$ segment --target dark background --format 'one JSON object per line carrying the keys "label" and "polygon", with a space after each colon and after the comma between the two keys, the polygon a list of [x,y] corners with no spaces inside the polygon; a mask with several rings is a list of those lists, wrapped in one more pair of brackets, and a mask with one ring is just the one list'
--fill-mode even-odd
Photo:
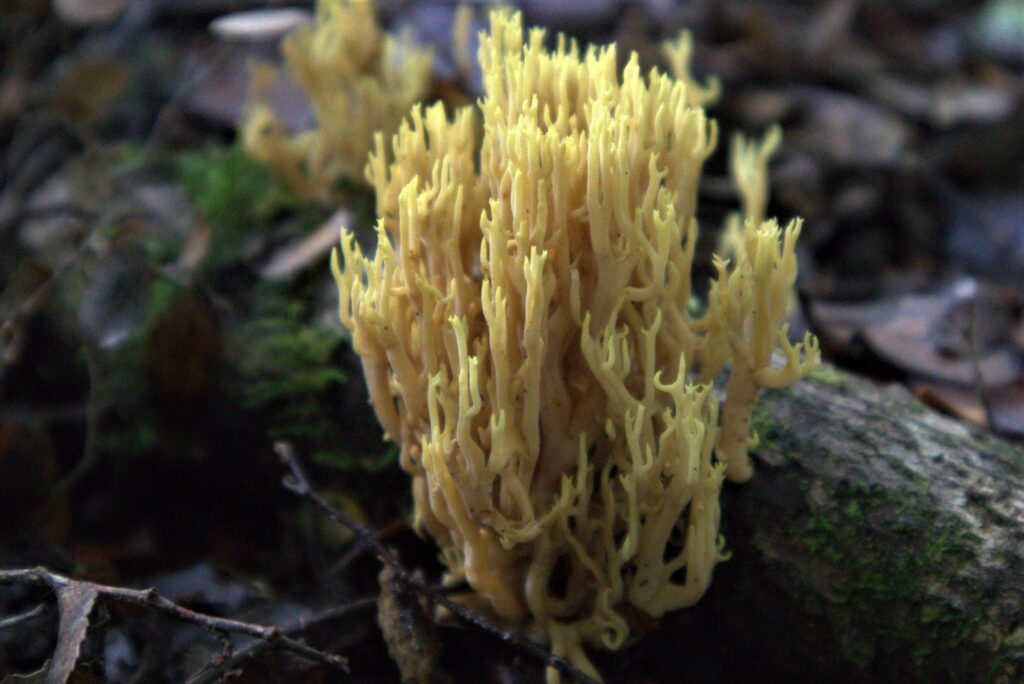
{"label": "dark background", "polygon": [[[437,579],[436,551],[407,528],[408,486],[366,403],[359,365],[338,323],[324,240],[310,249],[304,238],[336,231],[339,208],[293,198],[242,152],[234,137],[245,108],[249,58],[277,59],[278,34],[269,23],[244,40],[210,31],[211,20],[268,3],[221,0],[6,0],[0,8],[0,567],[35,566],[110,584],[157,587],[167,598],[204,612],[277,625],[378,595],[377,563],[340,530],[280,486],[283,469],[271,449],[274,439],[292,442],[323,496],[398,549],[405,565]],[[725,166],[731,133],[762,134],[773,121],[783,126],[784,144],[773,160],[770,215],[805,218],[794,329],[818,334],[828,361],[870,376],[906,383],[926,404],[1019,444],[1024,437],[1024,7],[1021,1],[835,0],[828,2],[533,2],[522,3],[527,23],[567,32],[585,42],[617,41],[622,56],[635,49],[646,67],[658,65],[658,43],[688,26],[695,36],[694,71],[720,77],[724,96],[710,108],[722,131],[720,150],[708,164],[701,188],[702,253],[709,254],[720,222],[737,203]],[[218,660],[231,650],[205,630],[146,610],[97,606],[73,677],[78,681],[211,681],[231,669]],[[626,654],[597,656],[598,666],[617,682],[730,681],[730,663],[717,659],[700,612],[675,614]],[[58,613],[47,589],[0,586],[0,617],[36,613],[0,631],[0,675],[38,671],[54,651]],[[477,76],[458,77],[450,46],[451,2],[390,2],[379,6],[383,23],[435,46],[434,98],[458,107],[479,96]],[[456,681],[533,681],[541,668],[519,651],[471,629],[440,627],[442,669]],[[350,656],[353,681],[398,681],[369,604],[304,634],[314,645]],[[277,649],[230,662],[241,681],[330,681],[344,677]],[[372,226],[372,196],[355,186],[343,189],[340,207],[349,226]],[[299,95],[279,103],[290,126],[309,125],[309,109]]]}

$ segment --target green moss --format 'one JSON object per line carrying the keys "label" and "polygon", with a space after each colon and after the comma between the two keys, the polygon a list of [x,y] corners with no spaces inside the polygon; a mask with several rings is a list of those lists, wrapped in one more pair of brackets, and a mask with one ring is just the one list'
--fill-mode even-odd
{"label": "green moss", "polygon": [[213,145],[197,151],[188,151],[178,155],[176,162],[182,182],[192,201],[205,218],[212,235],[212,242],[205,264],[208,269],[217,269],[240,259],[246,238],[269,232],[272,227],[277,234],[281,217],[291,217],[301,233],[309,230],[324,219],[324,213],[313,204],[296,198],[275,183],[263,166],[246,155],[239,143],[227,148]]}
{"label": "green moss", "polygon": [[144,414],[136,417],[130,423],[119,425],[116,429],[108,425],[97,434],[97,447],[100,451],[124,457],[134,457],[150,453],[158,448],[160,443],[160,435],[155,423],[151,416]]}
{"label": "green moss", "polygon": [[398,465],[400,452],[395,444],[389,443],[382,453],[356,455],[342,449],[337,448],[318,451],[313,454],[312,460],[320,465],[344,472],[349,472],[356,470],[372,474],[379,473]]}
{"label": "green moss", "polygon": [[[298,424],[305,413],[306,401],[311,401],[337,383],[343,383],[346,379],[344,373],[331,362],[331,356],[341,341],[341,332],[324,325],[307,324],[302,321],[302,305],[297,302],[287,302],[278,310],[264,313],[242,329],[246,344],[241,360],[243,368],[250,376],[245,388],[246,405],[250,408],[260,408],[279,401],[285,401]],[[297,425],[286,432],[301,434],[309,427]]]}
{"label": "green moss", "polygon": [[[963,641],[974,632],[983,616],[979,589],[966,586],[947,569],[957,564],[964,529],[960,523],[935,518],[932,511],[916,508],[901,495],[878,487],[839,486],[830,494],[830,503],[808,520],[801,537],[804,547],[829,563],[842,568],[828,593],[837,605],[844,655],[863,669],[873,662],[876,652],[908,652],[918,666],[935,651]],[[966,613],[929,592],[932,582],[953,587],[970,596],[974,612]]]}
{"label": "green moss", "polygon": [[340,328],[309,320],[314,315],[308,303],[314,297],[306,295],[292,299],[278,286],[263,283],[257,292],[252,320],[241,327],[238,336],[237,364],[242,373],[241,393],[244,406],[262,417],[270,439],[291,441],[319,464],[345,471],[358,470],[376,472],[397,462],[396,453],[355,454],[346,447],[352,440],[345,434],[344,421],[338,410],[347,377],[340,367],[338,359],[345,342]]}
{"label": "green moss", "polygon": [[848,374],[839,370],[830,364],[821,364],[808,376],[813,380],[830,387],[838,388],[844,386],[849,379]]}
{"label": "green moss", "polygon": [[758,439],[758,449],[765,449],[777,458],[788,462],[793,455],[786,445],[790,442],[788,428],[774,419],[765,402],[759,401],[755,403],[751,418],[751,429]]}
{"label": "green moss", "polygon": [[239,333],[238,364],[244,376],[243,401],[246,408],[267,412],[270,420],[269,435],[274,439],[302,439],[324,437],[330,425],[320,400],[323,395],[346,380],[345,374],[331,361],[335,351],[342,342],[341,332],[328,326],[307,322],[307,307],[302,301],[290,300],[269,286],[262,286],[257,296],[253,319],[242,327]]}
{"label": "green moss", "polygon": [[994,453],[1005,459],[1009,467],[1011,474],[1018,477],[1024,477],[1024,448],[1022,448],[988,433],[983,433],[976,435],[976,442],[981,449]]}
{"label": "green moss", "polygon": [[1024,627],[1018,627],[1015,631],[1006,636],[1002,644],[1008,648],[1017,649],[1024,647]]}
{"label": "green moss", "polygon": [[906,406],[909,411],[915,414],[922,414],[930,412],[930,409],[922,403],[916,399],[913,399],[906,402]]}

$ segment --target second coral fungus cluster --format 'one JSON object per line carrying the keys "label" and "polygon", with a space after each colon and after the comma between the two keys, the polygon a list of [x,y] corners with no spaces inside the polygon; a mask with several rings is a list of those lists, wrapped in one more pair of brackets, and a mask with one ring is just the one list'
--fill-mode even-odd
{"label": "second coral fungus cluster", "polygon": [[[694,604],[708,588],[714,566],[725,557],[719,529],[719,495],[724,477],[743,481],[753,472],[747,452],[753,403],[760,388],[786,386],[810,371],[819,356],[813,337],[791,345],[783,322],[797,272],[794,245],[801,227],[762,220],[766,147],[746,147],[736,158],[748,216],[729,247],[730,260],[718,259],[703,315],[688,310],[697,233],[697,188],[703,164],[716,146],[717,126],[701,107],[710,92],[653,70],[645,75],[633,55],[619,77],[614,46],[581,51],[562,37],[550,52],[541,29],[524,34],[519,16],[496,11],[478,52],[484,76],[482,139],[478,140],[472,107],[448,117],[441,105],[414,110],[388,145],[379,135],[367,169],[378,202],[377,248],[365,255],[348,232],[342,236],[343,265],[335,258],[341,317],[362,360],[374,407],[413,481],[416,524],[438,541],[451,581],[468,580],[479,608],[551,645],[552,651],[597,678],[583,647],[620,648],[631,635],[624,606],[655,616]],[[731,371],[721,407],[711,385],[727,366]],[[674,53],[675,71],[689,73],[683,48]],[[787,361],[781,368],[770,365],[777,350]]]}
{"label": "second coral fungus cluster", "polygon": [[242,131],[246,152],[268,166],[277,179],[302,198],[330,200],[340,180],[360,182],[375,131],[394,132],[412,104],[423,97],[428,87],[432,60],[430,52],[382,31],[376,21],[372,0],[320,0],[315,21],[288,36],[281,46],[290,73],[307,94],[318,124],[314,129],[291,134],[263,97],[275,74],[266,67],[256,70],[254,77],[256,101]]}

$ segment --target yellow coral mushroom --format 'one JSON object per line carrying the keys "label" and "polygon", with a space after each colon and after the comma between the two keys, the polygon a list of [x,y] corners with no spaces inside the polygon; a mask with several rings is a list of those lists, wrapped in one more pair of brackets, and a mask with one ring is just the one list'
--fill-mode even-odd
{"label": "yellow coral mushroom", "polygon": [[[614,46],[581,51],[561,36],[554,51],[545,50],[543,30],[524,33],[519,15],[496,11],[479,47],[486,96],[478,103],[483,123],[479,145],[471,107],[448,118],[441,105],[415,109],[390,142],[378,135],[366,172],[377,193],[377,251],[367,256],[347,230],[332,263],[340,294],[340,316],[362,361],[373,405],[390,438],[401,446],[401,466],[412,476],[416,525],[439,542],[450,581],[468,580],[479,608],[551,646],[552,650],[595,678],[585,647],[620,648],[630,637],[623,606],[657,616],[698,602],[725,553],[719,530],[719,495],[724,477],[749,477],[749,417],[758,388],[782,386],[809,372],[818,356],[812,337],[795,346],[787,340],[783,317],[795,276],[798,223],[781,231],[774,222],[749,225],[730,262],[718,259],[706,314],[695,318],[688,309],[697,232],[697,185],[703,163],[716,147],[717,126],[696,103],[691,86],[654,70],[645,75],[633,54],[619,77]],[[731,362],[730,380],[721,410],[711,384]],[[770,366],[774,350],[784,351],[789,363],[779,370]]]}
{"label": "yellow coral mushroom", "polygon": [[719,241],[719,250],[721,254],[731,257],[741,252],[747,224],[756,230],[765,221],[769,195],[768,162],[781,143],[781,129],[777,126],[773,126],[760,144],[749,141],[740,134],[734,136],[730,153],[730,170],[735,181],[742,205],[742,211],[733,213],[728,216]]}
{"label": "yellow coral mushroom", "polygon": [[424,95],[428,86],[432,59],[429,50],[417,48],[410,42],[382,32],[375,19],[372,0],[318,0],[315,22],[292,32],[281,45],[288,68],[309,97],[318,127],[292,135],[262,97],[270,81],[265,68],[254,77],[254,105],[241,133],[246,151],[254,158],[264,163],[279,180],[301,197],[330,200],[341,179],[360,183],[375,131],[394,132],[410,107]]}
{"label": "yellow coral mushroom", "polygon": [[693,48],[692,34],[684,28],[673,40],[665,41],[661,44],[661,54],[668,66],[669,72],[674,79],[683,83],[687,86],[687,95],[689,102],[693,105],[703,107],[714,103],[719,99],[721,92],[721,83],[716,77],[709,78],[706,85],[701,86],[693,76],[690,67]]}

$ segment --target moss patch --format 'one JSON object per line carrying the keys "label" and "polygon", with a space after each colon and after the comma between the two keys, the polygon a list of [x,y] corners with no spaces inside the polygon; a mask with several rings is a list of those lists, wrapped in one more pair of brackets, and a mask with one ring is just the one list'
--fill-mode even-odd
{"label": "moss patch", "polygon": [[246,239],[273,231],[278,238],[283,238],[281,218],[291,217],[295,235],[303,234],[324,220],[326,214],[311,203],[297,198],[276,184],[262,165],[248,157],[240,144],[226,148],[212,145],[200,150],[181,153],[176,160],[182,182],[191,199],[206,220],[212,235],[211,246],[204,265],[207,270],[216,270],[241,259]]}
{"label": "moss patch", "polygon": [[[961,643],[976,631],[983,617],[981,589],[969,586],[949,570],[965,561],[963,543],[965,531],[960,522],[940,519],[924,507],[917,507],[905,497],[883,488],[840,485],[831,493],[828,506],[816,511],[807,523],[800,538],[805,548],[829,563],[842,568],[827,591],[837,608],[841,647],[846,657],[863,669],[871,665],[879,651],[910,653],[915,665],[921,665],[932,653]],[[966,612],[928,590],[931,585],[947,586],[968,599]]]}
{"label": "moss patch", "polygon": [[774,419],[765,401],[761,400],[755,403],[751,418],[751,431],[758,439],[756,450],[768,451],[775,461],[788,462],[794,458],[796,454],[791,449],[792,440],[788,427]]}
{"label": "moss patch", "polygon": [[848,374],[839,370],[835,367],[829,364],[821,364],[808,376],[813,380],[827,386],[837,388],[844,386],[850,378]]}
{"label": "moss patch", "polygon": [[257,287],[251,319],[241,326],[235,337],[237,366],[241,373],[240,393],[244,407],[261,418],[270,439],[290,441],[317,463],[339,470],[377,472],[397,462],[397,451],[383,447],[373,453],[363,453],[350,447],[352,441],[347,432],[352,426],[341,413],[344,406],[345,383],[349,380],[339,361],[347,343],[340,328],[317,321],[313,294],[308,292],[290,293],[281,285],[263,282]]}

